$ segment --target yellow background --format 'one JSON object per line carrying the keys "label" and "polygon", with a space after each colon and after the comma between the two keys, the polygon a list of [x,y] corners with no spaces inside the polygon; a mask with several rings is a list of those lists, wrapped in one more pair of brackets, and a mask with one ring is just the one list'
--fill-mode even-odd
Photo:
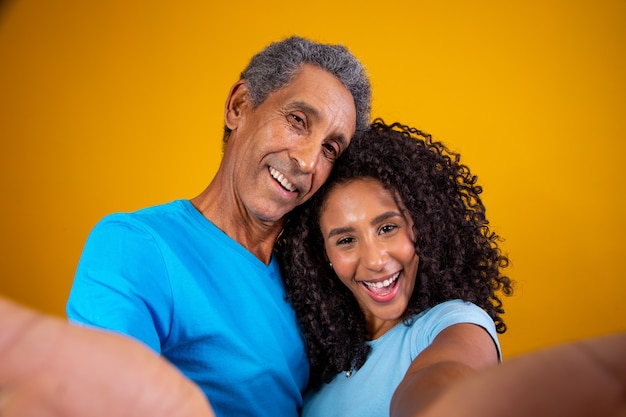
{"label": "yellow background", "polygon": [[506,299],[508,332],[501,337],[505,358],[564,341],[626,330],[626,282],[621,263],[626,260],[623,174],[626,151],[626,6],[625,0],[564,1],[384,1],[380,2],[323,0],[315,2],[270,1],[56,0],[16,0],[0,3],[0,185],[3,199],[0,211],[1,294],[48,313],[61,316],[81,249],[91,227],[104,215],[197,195],[211,179],[221,157],[222,108],[226,94],[251,55],[272,41],[293,34],[348,46],[368,67],[374,90],[373,115],[410,124],[449,144],[479,176],[493,229],[506,239],[503,245],[513,262],[508,272],[517,283],[516,295]]}

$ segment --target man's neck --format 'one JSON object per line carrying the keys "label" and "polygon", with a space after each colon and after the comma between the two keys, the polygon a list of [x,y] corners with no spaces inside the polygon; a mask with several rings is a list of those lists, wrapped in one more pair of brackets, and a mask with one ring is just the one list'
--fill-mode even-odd
{"label": "man's neck", "polygon": [[226,196],[221,195],[218,187],[211,183],[200,195],[190,200],[193,206],[217,227],[244,247],[266,265],[270,262],[275,242],[282,229],[283,222],[263,222],[247,213],[242,207],[232,203]]}

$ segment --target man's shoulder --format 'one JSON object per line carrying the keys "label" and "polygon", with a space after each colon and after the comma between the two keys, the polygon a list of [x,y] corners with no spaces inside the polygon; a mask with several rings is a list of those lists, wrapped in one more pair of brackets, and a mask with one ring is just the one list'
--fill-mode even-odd
{"label": "man's shoulder", "polygon": [[109,214],[103,217],[98,223],[99,226],[103,225],[120,223],[121,224],[148,224],[159,223],[170,220],[175,217],[179,217],[186,213],[186,200],[175,200],[170,202],[138,209],[133,211],[120,211]]}

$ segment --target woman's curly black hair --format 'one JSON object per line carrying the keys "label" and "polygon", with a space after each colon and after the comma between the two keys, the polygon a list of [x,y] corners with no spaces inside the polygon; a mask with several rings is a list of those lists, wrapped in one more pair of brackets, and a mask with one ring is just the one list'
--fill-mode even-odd
{"label": "woman's curly black hair", "polygon": [[[365,318],[350,290],[344,285],[329,267],[319,226],[320,211],[330,190],[337,184],[363,177],[376,178],[388,189],[398,193],[414,222],[417,240],[415,246],[420,259],[414,291],[403,318],[408,325],[414,315],[447,300],[460,299],[477,304],[491,316],[499,333],[504,333],[507,328],[501,316],[504,312],[498,291],[510,296],[513,291],[511,280],[500,272],[510,262],[498,246],[499,236],[490,230],[480,196],[482,189],[468,167],[460,163],[460,155],[449,151],[442,143],[433,141],[431,136],[416,129],[396,123],[387,126],[381,119],[376,119],[362,138],[354,140],[338,161],[329,179],[311,199],[290,214],[277,244],[277,253],[289,300],[294,307],[306,341],[311,368],[310,386],[315,388],[333,379],[339,372],[360,368],[368,357],[369,349]],[[363,196],[363,203],[367,205],[367,196]]]}

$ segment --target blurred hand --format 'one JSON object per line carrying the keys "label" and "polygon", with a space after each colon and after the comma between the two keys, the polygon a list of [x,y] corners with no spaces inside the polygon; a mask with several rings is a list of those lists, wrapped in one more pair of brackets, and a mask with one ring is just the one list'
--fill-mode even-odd
{"label": "blurred hand", "polygon": [[0,416],[5,417],[177,417],[215,417],[202,391],[167,362],[138,342],[122,336],[98,330],[78,327],[59,319],[42,314],[18,305],[0,297]]}
{"label": "blurred hand", "polygon": [[626,417],[626,333],[623,333],[564,344],[517,357],[468,377],[441,395],[427,412],[420,415],[427,417],[529,417]]}

